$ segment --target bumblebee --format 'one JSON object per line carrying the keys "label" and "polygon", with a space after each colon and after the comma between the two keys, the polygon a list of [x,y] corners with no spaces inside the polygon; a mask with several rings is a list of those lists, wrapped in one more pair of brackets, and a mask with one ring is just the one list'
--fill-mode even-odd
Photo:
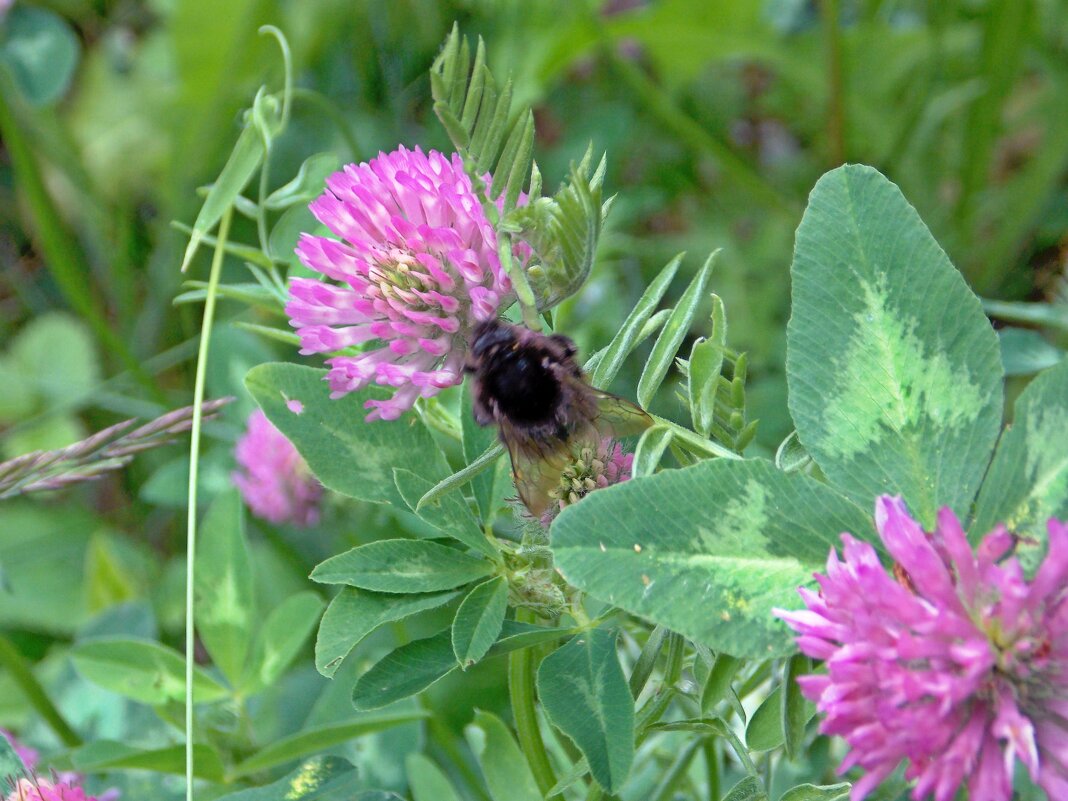
{"label": "bumblebee", "polygon": [[569,338],[560,334],[543,335],[521,326],[494,320],[480,323],[473,334],[465,370],[474,376],[472,391],[475,420],[481,425],[497,424],[500,439],[509,451],[516,489],[523,503],[534,517],[541,517],[554,502],[550,494],[557,486],[563,472],[585,448],[595,452],[604,438],[617,439],[638,434],[653,423],[647,413],[629,401],[592,387],[576,360],[577,348]]}

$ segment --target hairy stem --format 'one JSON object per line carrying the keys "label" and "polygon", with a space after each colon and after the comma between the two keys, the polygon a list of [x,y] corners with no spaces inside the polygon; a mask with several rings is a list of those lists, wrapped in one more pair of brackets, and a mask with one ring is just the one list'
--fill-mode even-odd
{"label": "hairy stem", "polygon": [[[528,761],[541,793],[545,794],[556,785],[557,779],[548,757],[539,727],[535,703],[535,649],[527,648],[512,653],[509,658],[508,678],[510,698],[520,746]],[[534,615],[528,610],[518,609],[515,617],[519,622],[534,623]],[[546,801],[564,801],[560,795],[550,796]]]}

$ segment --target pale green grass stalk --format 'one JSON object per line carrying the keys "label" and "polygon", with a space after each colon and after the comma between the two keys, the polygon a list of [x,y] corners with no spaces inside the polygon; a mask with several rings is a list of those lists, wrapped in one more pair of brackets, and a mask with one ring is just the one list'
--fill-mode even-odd
{"label": "pale green grass stalk", "polygon": [[211,331],[214,317],[216,296],[233,209],[227,209],[220,221],[217,244],[214,251],[208,283],[194,385],[194,412],[192,421],[189,482],[188,491],[186,609],[186,636],[185,651],[186,669],[185,718],[186,800],[193,801],[193,689],[195,631],[194,620],[194,594],[197,512],[197,489],[202,413]]}

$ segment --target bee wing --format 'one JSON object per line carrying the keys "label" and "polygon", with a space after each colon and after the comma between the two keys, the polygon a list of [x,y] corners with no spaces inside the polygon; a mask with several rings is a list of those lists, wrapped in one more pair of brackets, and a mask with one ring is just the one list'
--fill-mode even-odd
{"label": "bee wing", "polygon": [[602,434],[616,438],[622,438],[638,435],[653,424],[653,420],[645,411],[635,404],[615,395],[595,389],[594,394],[597,399],[598,412],[594,424]]}
{"label": "bee wing", "polygon": [[539,517],[551,506],[552,500],[549,493],[559,484],[562,472],[572,460],[571,449],[573,440],[540,442],[517,433],[513,427],[506,422],[502,422],[500,430],[503,440],[507,446],[512,466],[514,483],[520,498],[532,515]]}

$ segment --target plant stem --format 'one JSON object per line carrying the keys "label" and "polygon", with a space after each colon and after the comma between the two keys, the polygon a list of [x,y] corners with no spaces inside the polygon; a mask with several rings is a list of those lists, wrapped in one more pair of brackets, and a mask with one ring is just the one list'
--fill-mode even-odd
{"label": "plant stem", "polygon": [[27,661],[10,640],[5,635],[0,635],[0,661],[35,710],[44,720],[66,747],[73,748],[82,745],[82,739],[70,726],[48,696],[47,692],[37,679]]}
{"label": "plant stem", "polygon": [[709,801],[719,801],[721,792],[720,787],[720,769],[721,761],[717,738],[705,738],[703,745],[703,749],[706,767],[706,778]]}
{"label": "plant stem", "polygon": [[194,604],[197,511],[197,490],[202,411],[210,343],[217,291],[233,209],[227,209],[221,219],[218,234],[218,242],[213,255],[204,309],[194,386],[194,408],[191,431],[191,445],[188,493],[185,657],[186,663],[185,689],[186,800],[193,801],[193,688],[195,635]]}
{"label": "plant stem", "polygon": [[840,21],[840,0],[822,0],[819,4],[824,32],[827,55],[828,82],[829,86],[828,136],[832,166],[837,166],[844,163],[846,155],[845,138],[845,98]]}
{"label": "plant stem", "polygon": [[[539,727],[535,703],[535,648],[526,648],[510,654],[508,671],[510,699],[520,746],[530,766],[541,793],[545,794],[556,785],[557,779],[548,757]],[[515,615],[518,622],[534,623],[534,616],[529,610],[519,609]],[[564,801],[560,795],[554,795],[546,801]]]}
{"label": "plant stem", "polygon": [[668,641],[668,652],[664,678],[664,684],[667,689],[675,686],[681,677],[685,647],[685,639],[679,633],[671,632]]}

